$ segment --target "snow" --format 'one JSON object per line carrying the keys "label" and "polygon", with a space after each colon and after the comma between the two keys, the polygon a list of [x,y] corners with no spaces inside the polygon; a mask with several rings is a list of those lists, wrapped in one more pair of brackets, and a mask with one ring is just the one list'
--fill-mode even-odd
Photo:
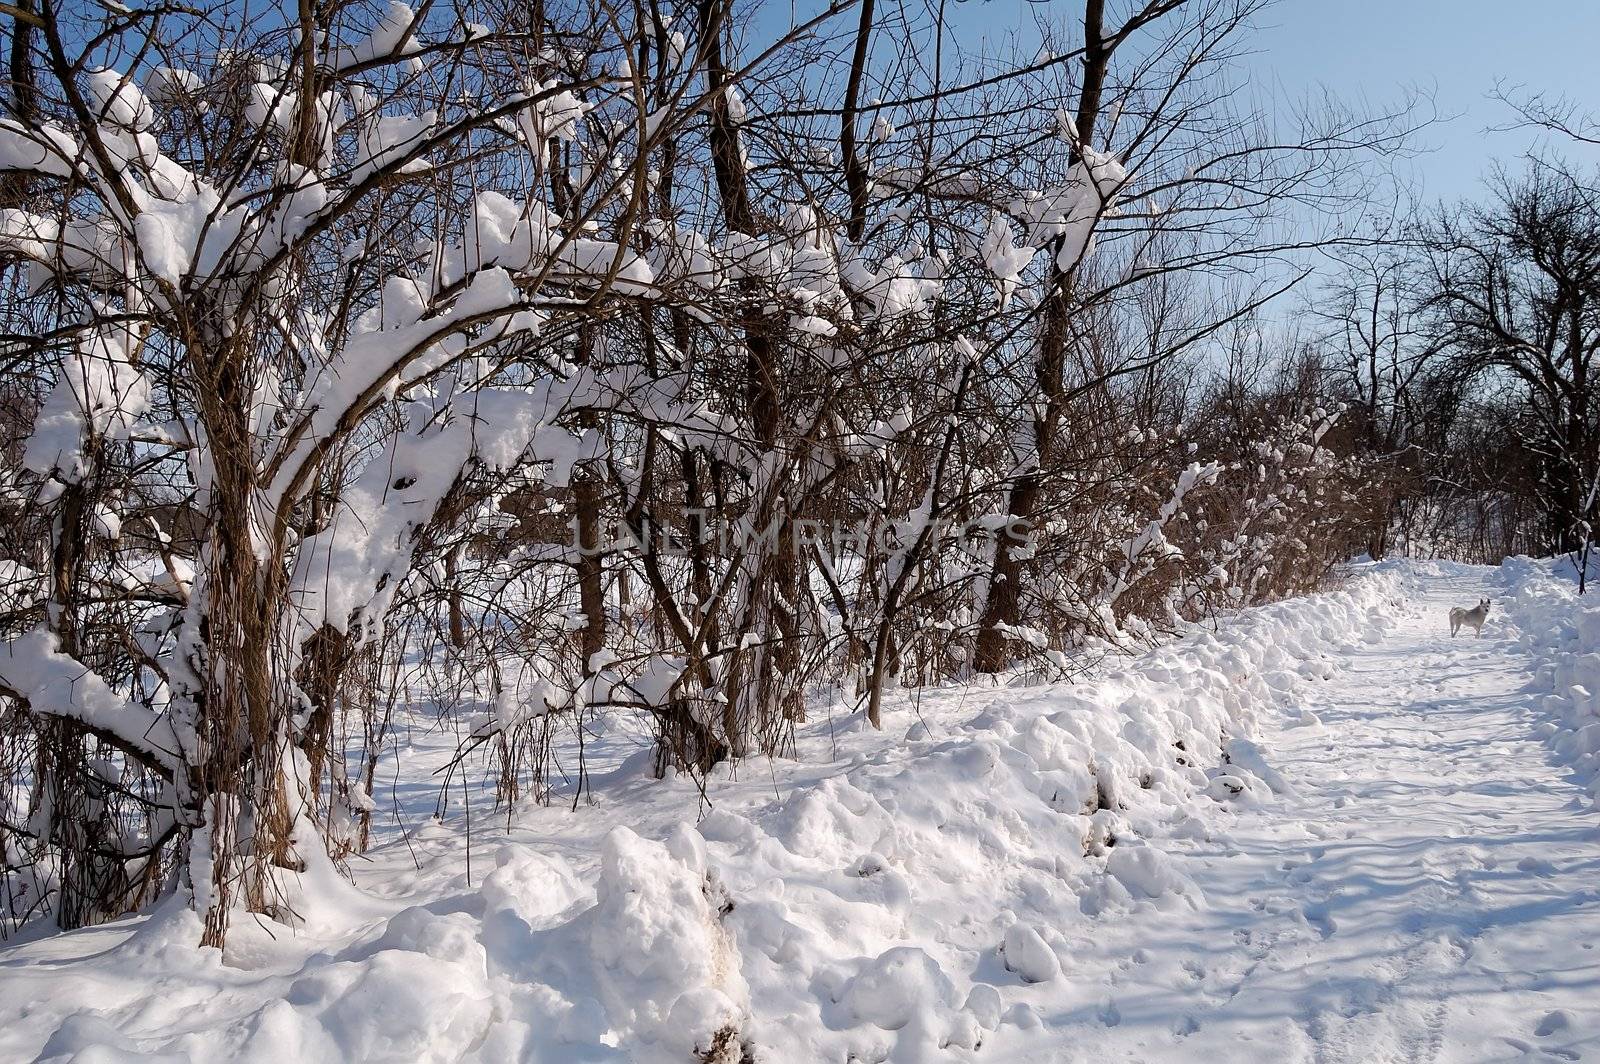
{"label": "snow", "polygon": [[138,133],[149,129],[155,122],[154,111],[144,93],[126,74],[109,69],[90,70],[84,78],[97,117],[108,124]]}
{"label": "snow", "polygon": [[[1546,588],[1504,571],[1438,563],[1418,567],[1403,596],[1385,610],[1400,623],[1381,638],[1344,651],[1335,678],[1302,703],[1322,724],[1304,728],[1293,713],[1260,736],[1258,753],[1294,784],[1294,794],[1237,810],[1190,852],[1170,855],[1204,890],[1204,906],[1166,911],[1143,926],[1109,925],[1080,961],[1083,979],[1101,986],[1061,1005],[1072,1029],[1093,1034],[1107,1059],[1182,1060],[1572,1060],[1593,1044],[1600,1019],[1584,986],[1594,969],[1596,895],[1586,872],[1600,856],[1600,836],[1571,779],[1548,759],[1538,737],[1548,712],[1526,681],[1536,660],[1524,654],[1509,621],[1491,621],[1482,642],[1448,638],[1447,609],[1508,587],[1534,597]],[[1571,1017],[1572,1029],[1546,1020],[1555,1012]]]}
{"label": "snow", "polygon": [[[359,131],[359,141],[351,181],[360,182],[373,173],[391,167],[427,141],[438,123],[438,116],[434,111],[419,114],[373,115],[364,120]],[[409,161],[398,167],[398,172],[409,174],[422,172],[428,169],[429,163],[424,157]]]}
{"label": "snow", "polygon": [[72,162],[79,154],[71,137],[55,126],[45,123],[35,126],[26,126],[12,119],[0,119],[0,170],[15,170],[32,171],[58,177],[69,177],[73,171]]}
{"label": "snow", "polygon": [[214,253],[219,247],[219,241],[207,237],[208,223],[218,212],[221,199],[213,189],[203,188],[193,196],[172,201],[154,200],[134,219],[134,232],[143,262],[153,276],[175,285],[193,268],[202,240]]}
{"label": "snow", "polygon": [[412,8],[399,0],[390,0],[368,37],[355,44],[338,48],[331,57],[334,70],[341,70],[372,63],[397,55],[408,55],[420,49],[412,29],[416,16]]}
{"label": "snow", "polygon": [[918,947],[902,946],[889,949],[862,967],[842,989],[838,999],[849,1015],[858,1021],[889,1031],[899,1031],[915,1023],[919,1028],[915,1035],[920,1038],[933,1033],[926,1028],[938,1014],[949,1010],[954,1004],[955,986],[929,954]]}
{"label": "snow", "polygon": [[550,138],[575,141],[578,137],[581,120],[591,105],[585,104],[575,93],[553,80],[548,82],[534,82],[530,87],[528,106],[517,114],[517,123],[534,155],[539,155]]}
{"label": "snow", "polygon": [[1061,963],[1054,951],[1035,928],[1018,922],[1007,928],[1001,948],[1006,968],[1016,973],[1025,981],[1031,983],[1047,982],[1061,975]]}
{"label": "snow", "polygon": [[1520,558],[1507,561],[1506,568],[1513,576],[1507,583],[1508,596],[1492,607],[1485,628],[1491,630],[1497,625],[1496,609],[1504,609],[1503,623],[1520,634],[1521,645],[1536,665],[1532,690],[1539,693],[1545,719],[1539,727],[1556,758],[1571,768],[1586,791],[1593,808],[1600,812],[1600,600],[1591,595],[1578,597],[1570,563],[1543,564]]}
{"label": "snow", "polygon": [[[1498,570],[1441,563],[1358,565],[1342,590],[1246,611],[1135,658],[1110,659],[1085,683],[1028,688],[956,685],[887,703],[882,734],[826,706],[799,732],[799,758],[658,781],[625,717],[593,719],[591,793],[471,826],[426,819],[436,794],[428,772],[451,756],[455,740],[416,716],[406,748],[384,757],[394,791],[373,796],[402,819],[377,828],[386,841],[350,869],[355,882],[305,892],[297,928],[242,922],[223,955],[196,951],[197,918],[178,902],[100,927],[55,936],[33,931],[0,949],[0,1058],[149,1055],[174,1059],[530,1060],[753,1061],[1178,1061],[1573,1060],[1595,1049],[1600,1020],[1593,998],[1600,852],[1585,722],[1594,718],[1596,610],[1577,598],[1556,565],[1515,560]],[[1482,639],[1450,639],[1446,612],[1487,594],[1496,601]]]}
{"label": "snow", "polygon": [[1056,257],[1057,267],[1064,272],[1074,270],[1092,249],[1095,227],[1101,217],[1111,206],[1117,194],[1128,182],[1129,176],[1115,155],[1083,146],[1079,150],[1080,160],[1074,164],[1061,186],[1030,194],[1012,206],[1012,213],[1029,221],[1028,243],[1039,247],[1052,238],[1059,241]]}
{"label": "snow", "polygon": [[134,339],[127,329],[114,326],[86,334],[63,364],[60,378],[35,416],[33,430],[25,446],[22,466],[36,473],[52,475],[66,484],[78,481],[86,471],[84,449],[91,440],[126,441],[150,403],[150,385],[129,358]]}
{"label": "snow", "polygon": [[245,110],[246,120],[254,127],[266,127],[281,132],[287,132],[293,122],[295,98],[282,88],[267,82],[257,82],[249,89],[249,101]]}
{"label": "snow", "polygon": [[978,245],[977,252],[995,278],[998,287],[1000,308],[1004,310],[1009,303],[1012,294],[1021,280],[1022,273],[1033,260],[1037,252],[1037,248],[1015,245],[1015,229],[1001,211],[993,211],[991,215],[989,226]]}
{"label": "snow", "polygon": [[155,763],[170,770],[177,764],[177,742],[166,720],[145,707],[130,703],[81,663],[60,651],[56,637],[46,630],[37,629],[0,645],[0,688],[25,700],[35,712],[75,719],[92,728],[114,736]]}
{"label": "snow", "polygon": [[[306,538],[297,554],[289,595],[303,640],[325,624],[344,632],[375,631],[409,564],[417,535],[429,522],[470,461],[498,470],[509,468],[531,445],[544,459],[567,468],[580,449],[572,433],[545,423],[553,415],[548,389],[481,389],[439,409],[421,402],[410,406],[411,429],[398,435],[364,466],[341,498],[327,527]],[[472,313],[472,292],[462,295],[463,313]],[[490,306],[498,306],[504,295],[480,295]],[[478,275],[491,281],[498,268]]]}
{"label": "snow", "polygon": [[169,105],[182,101],[185,97],[199,95],[205,87],[205,80],[194,71],[180,67],[156,66],[144,79],[144,89],[148,98],[155,103]]}

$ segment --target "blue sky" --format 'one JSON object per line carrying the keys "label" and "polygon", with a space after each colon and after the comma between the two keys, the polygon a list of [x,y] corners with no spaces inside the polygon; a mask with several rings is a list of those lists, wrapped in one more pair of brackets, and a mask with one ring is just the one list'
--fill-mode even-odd
{"label": "blue sky", "polygon": [[[1444,121],[1427,131],[1421,140],[1433,150],[1412,163],[1427,202],[1475,196],[1495,157],[1515,161],[1536,139],[1526,132],[1496,133],[1485,131],[1512,119],[1511,111],[1487,98],[1497,81],[1572,96],[1600,112],[1600,0],[1318,0],[1282,0],[1261,14],[1248,74],[1258,94],[1287,106],[1323,84],[1346,101],[1391,102],[1409,87],[1431,92]],[[1070,19],[1081,11],[1081,0],[962,0],[949,6],[965,33],[1004,35],[1014,33],[1019,44],[1028,40],[1036,17],[1046,12]],[[1566,151],[1570,157],[1600,163],[1600,152]],[[1128,4],[1114,0],[1107,7],[1121,12]]]}
{"label": "blue sky", "polygon": [[[1264,14],[1253,76],[1263,88],[1294,96],[1321,82],[1346,99],[1389,99],[1407,85],[1431,91],[1445,120],[1422,136],[1435,149],[1415,162],[1428,201],[1474,196],[1495,158],[1515,158],[1537,139],[1529,131],[1488,132],[1514,118],[1507,107],[1488,98],[1497,82],[1568,95],[1600,113],[1600,80],[1595,54],[1600,45],[1600,4],[1584,0],[1340,0],[1285,0]],[[1571,158],[1595,161],[1597,155],[1563,148]]]}

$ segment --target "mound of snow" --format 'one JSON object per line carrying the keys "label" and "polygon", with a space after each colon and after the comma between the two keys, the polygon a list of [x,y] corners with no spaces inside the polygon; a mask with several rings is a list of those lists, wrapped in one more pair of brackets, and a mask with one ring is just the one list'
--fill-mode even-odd
{"label": "mound of snow", "polygon": [[688,858],[687,862],[662,845],[620,826],[605,837],[596,906],[582,917],[589,925],[588,944],[598,977],[596,981],[612,1026],[632,1031],[647,1043],[661,1043],[671,1059],[687,1059],[691,1053],[709,1051],[723,1029],[737,1031],[748,1008],[748,992],[740,973],[735,948],[720,922],[723,898],[713,907],[714,888],[701,865],[705,851],[699,843],[673,848]]}
{"label": "mound of snow", "polygon": [[856,1020],[892,1031],[897,1031],[937,1010],[949,1007],[956,989],[938,963],[924,949],[908,946],[894,947],[866,964],[846,985],[839,1001]]}

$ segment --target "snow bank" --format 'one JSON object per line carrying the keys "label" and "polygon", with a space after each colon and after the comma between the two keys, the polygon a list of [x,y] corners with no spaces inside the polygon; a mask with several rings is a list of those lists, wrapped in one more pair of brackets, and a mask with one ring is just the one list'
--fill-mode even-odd
{"label": "snow bank", "polygon": [[[1537,726],[1557,758],[1573,769],[1593,808],[1600,811],[1600,588],[1578,596],[1573,566],[1565,560],[1536,560],[1520,557],[1506,559],[1501,571],[1507,593],[1494,606],[1504,609],[1505,621],[1534,662],[1534,677],[1530,685],[1542,718]],[[1495,619],[1491,611],[1491,631]]]}
{"label": "snow bank", "polygon": [[1134,919],[1146,909],[1194,906],[1202,899],[1168,852],[1227,830],[1233,806],[1263,802],[1288,787],[1249,738],[1263,714],[1295,710],[1298,696],[1330,676],[1335,652],[1386,627],[1399,571],[1371,566],[1341,591],[1241,612],[1215,633],[1203,631],[1119,665],[1094,682],[1031,689],[949,688],[886,709],[896,727],[884,734],[820,718],[801,737],[802,760],[721,773],[706,783],[715,807],[695,825],[696,783],[680,777],[654,782],[622,768],[599,779],[596,807],[528,810],[520,827],[502,831],[486,874],[480,825],[467,876],[458,832],[437,823],[356,866],[362,896],[334,891],[339,912],[308,913],[300,929],[240,927],[223,959],[182,945],[199,939],[192,914],[178,909],[16,946],[0,956],[10,980],[0,1010],[0,1058],[145,1053],[205,1059],[293,1056],[362,1059],[688,1062],[968,1060],[1001,1027],[1036,1028],[1104,921]]}

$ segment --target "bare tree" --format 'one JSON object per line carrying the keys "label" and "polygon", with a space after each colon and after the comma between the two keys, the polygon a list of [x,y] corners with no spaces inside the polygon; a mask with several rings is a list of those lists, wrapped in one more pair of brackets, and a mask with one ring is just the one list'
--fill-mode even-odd
{"label": "bare tree", "polygon": [[1528,412],[1533,433],[1521,442],[1535,460],[1536,478],[1532,487],[1542,515],[1541,549],[1587,557],[1595,518],[1600,472],[1600,385],[1596,378],[1600,345],[1600,206],[1592,183],[1556,162],[1534,161],[1521,176],[1502,174],[1495,183],[1493,202],[1441,217],[1428,231],[1426,308],[1434,315],[1438,344],[1466,380],[1511,382]]}

